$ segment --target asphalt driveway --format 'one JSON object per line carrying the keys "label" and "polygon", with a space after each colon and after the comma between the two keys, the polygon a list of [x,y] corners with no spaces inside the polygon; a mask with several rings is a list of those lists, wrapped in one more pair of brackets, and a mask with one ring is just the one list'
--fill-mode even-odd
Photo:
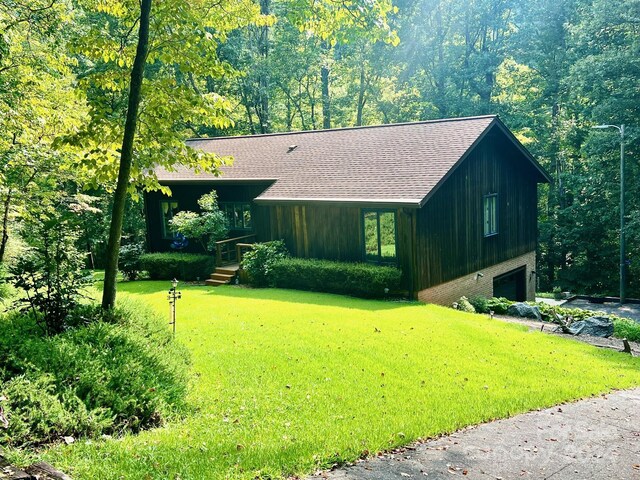
{"label": "asphalt driveway", "polygon": [[319,476],[334,480],[349,480],[372,479],[382,480],[403,479],[445,479],[464,478],[484,480],[493,479],[587,479],[591,480],[640,479],[640,388],[580,401],[481,425],[444,437],[360,462],[355,465],[329,472],[322,472]]}

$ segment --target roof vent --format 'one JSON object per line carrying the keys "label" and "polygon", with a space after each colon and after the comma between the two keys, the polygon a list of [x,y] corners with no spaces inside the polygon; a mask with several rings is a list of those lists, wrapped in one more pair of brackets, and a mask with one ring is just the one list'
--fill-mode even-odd
{"label": "roof vent", "polygon": [[288,153],[289,153],[296,149],[299,146],[295,145],[290,145],[288,148],[287,154]]}

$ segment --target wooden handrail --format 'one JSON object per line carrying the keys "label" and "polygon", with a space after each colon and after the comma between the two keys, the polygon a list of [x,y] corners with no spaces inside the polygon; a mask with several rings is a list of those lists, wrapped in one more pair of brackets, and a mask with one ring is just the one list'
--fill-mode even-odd
{"label": "wooden handrail", "polygon": [[237,243],[236,246],[236,259],[239,264],[242,260],[243,252],[242,253],[243,248],[248,249],[253,248],[254,244],[246,243]]}
{"label": "wooden handrail", "polygon": [[[229,263],[233,261],[240,262],[242,254],[242,248],[248,248],[253,245],[249,243],[241,243],[238,241],[256,237],[255,233],[243,236],[227,239],[215,242],[216,244],[216,266],[222,266],[223,262],[223,252],[225,257],[224,260]],[[233,259],[233,255],[235,252],[235,259]]]}
{"label": "wooden handrail", "polygon": [[251,235],[246,235],[244,236],[227,239],[215,242],[217,245],[231,242],[248,238],[254,237],[257,235],[255,234],[249,234]]}

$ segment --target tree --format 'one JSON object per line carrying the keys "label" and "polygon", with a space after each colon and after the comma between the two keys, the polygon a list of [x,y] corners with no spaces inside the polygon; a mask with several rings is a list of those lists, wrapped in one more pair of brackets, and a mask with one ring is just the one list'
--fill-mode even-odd
{"label": "tree", "polygon": [[35,192],[51,190],[51,184],[59,183],[52,178],[63,178],[74,151],[57,143],[57,139],[77,128],[84,119],[85,108],[81,96],[74,90],[74,79],[69,67],[70,59],[66,52],[67,37],[59,33],[70,26],[67,16],[70,12],[67,3],[61,0],[45,1],[36,0],[26,3],[9,1],[0,3],[0,133],[0,231],[0,263],[3,262],[14,218],[20,214]]}
{"label": "tree", "polygon": [[118,172],[118,176],[111,219],[105,269],[105,278],[103,292],[102,305],[104,309],[114,308],[116,293],[116,281],[121,235],[130,176],[133,160],[133,151],[144,72],[148,50],[149,30],[151,7],[151,0],[141,0],[140,7],[139,32],[135,57],[132,68],[125,125]]}
{"label": "tree", "polygon": [[102,2],[87,0],[82,2],[78,20],[83,26],[73,40],[74,50],[78,63],[77,75],[90,107],[90,117],[84,128],[68,140],[86,152],[77,169],[91,177],[89,186],[112,185],[117,177],[109,236],[102,306],[111,309],[115,300],[115,280],[123,217],[128,194],[137,195],[137,188],[161,189],[153,172],[157,164],[170,169],[178,163],[201,171],[218,172],[218,167],[228,159],[194,150],[184,144],[184,138],[193,134],[193,124],[223,128],[231,123],[228,117],[229,103],[218,95],[202,93],[207,77],[224,75],[227,67],[219,62],[216,53],[219,42],[224,41],[229,31],[262,18],[253,3],[242,0],[225,2],[224,11],[208,0],[157,3],[152,9],[150,0],[146,0],[139,4],[133,0]]}

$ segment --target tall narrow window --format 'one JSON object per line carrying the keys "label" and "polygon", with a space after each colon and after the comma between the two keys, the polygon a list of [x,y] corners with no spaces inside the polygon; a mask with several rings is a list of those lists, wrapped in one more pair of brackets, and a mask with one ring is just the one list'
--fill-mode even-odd
{"label": "tall narrow window", "polygon": [[369,211],[365,210],[363,213],[363,221],[365,252],[365,260],[369,262],[388,264],[395,264],[397,255],[396,248],[396,219],[395,212],[391,211]]}
{"label": "tall narrow window", "polygon": [[497,234],[498,230],[497,204],[498,194],[490,194],[483,197],[483,229],[485,237]]}
{"label": "tall narrow window", "polygon": [[173,218],[174,214],[178,212],[178,202],[174,201],[160,201],[161,217],[161,231],[163,239],[169,239],[173,237],[170,226],[169,221]]}

